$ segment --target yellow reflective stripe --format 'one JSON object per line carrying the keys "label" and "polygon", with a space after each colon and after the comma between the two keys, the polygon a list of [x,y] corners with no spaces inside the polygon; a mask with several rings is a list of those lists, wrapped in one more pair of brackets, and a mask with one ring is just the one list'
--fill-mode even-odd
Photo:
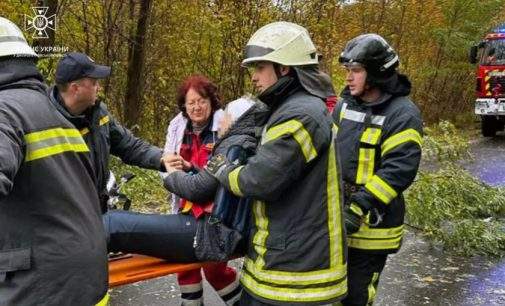
{"label": "yellow reflective stripe", "polygon": [[[273,283],[279,285],[295,285],[299,286],[304,285],[309,285],[321,283],[335,282],[344,279],[346,275],[345,265],[342,264],[340,268],[317,270],[313,271],[301,272],[279,271],[273,270],[265,270],[258,266],[254,261],[247,257],[244,259],[244,269],[250,272],[256,278],[263,282]],[[343,249],[339,251],[343,254]]]}
{"label": "yellow reflective stripe", "polygon": [[368,298],[367,305],[372,305],[375,298],[377,289],[376,290],[375,284],[378,280],[379,276],[379,273],[378,272],[374,272],[372,278],[372,279],[368,287]]}
{"label": "yellow reflective stripe", "polygon": [[329,242],[330,270],[337,269],[344,261],[344,250],[339,249],[341,245],[343,245],[342,241],[344,238],[342,215],[342,207],[340,191],[342,188],[341,183],[338,178],[337,157],[335,151],[335,139],[337,134],[337,130],[334,125],[332,129],[332,138],[329,150],[328,158],[327,181],[327,200],[328,226]]}
{"label": "yellow reflective stripe", "polygon": [[265,135],[262,141],[262,145],[268,142],[276,139],[284,135],[292,135],[293,137],[300,146],[302,152],[307,162],[309,162],[317,156],[317,152],[313,144],[312,139],[310,135],[304,127],[302,123],[297,120],[293,119],[282,123],[278,125],[271,127],[267,130]]}
{"label": "yellow reflective stripe", "polygon": [[419,132],[414,129],[407,129],[392,136],[385,140],[381,146],[381,156],[383,156],[389,151],[397,146],[410,141],[417,143],[420,146],[422,146],[422,138]]}
{"label": "yellow reflective stripe", "polygon": [[60,137],[81,137],[80,133],[75,129],[71,128],[55,128],[31,133],[24,135],[25,143],[28,144],[43,141],[48,139]]}
{"label": "yellow reflective stripe", "polygon": [[404,227],[403,225],[397,227],[391,228],[370,228],[366,225],[362,225],[362,226],[358,232],[353,234],[348,237],[348,246],[354,248],[370,250],[395,249],[399,249],[403,235],[403,231]]}
{"label": "yellow reflective stripe", "polygon": [[245,166],[240,166],[230,172],[228,177],[229,183],[232,193],[238,196],[243,197],[243,194],[240,189],[239,184],[238,177],[239,179],[239,173],[241,169]]}
{"label": "yellow reflective stripe", "polygon": [[95,306],[107,306],[109,303],[109,295],[107,292],[105,295]]}
{"label": "yellow reflective stripe", "polygon": [[371,148],[359,148],[359,154],[358,165],[356,177],[356,184],[362,185],[367,183],[367,182],[373,175],[375,156],[375,149]]}
{"label": "yellow reflective stripe", "polygon": [[398,237],[393,239],[381,240],[373,240],[350,237],[348,239],[348,247],[353,248],[368,250],[379,250],[396,249],[400,248],[402,237]]}
{"label": "yellow reflective stripe", "polygon": [[87,128],[83,128],[85,129],[82,129],[79,131],[82,136],[87,135],[85,134],[89,133],[89,129]]}
{"label": "yellow reflective stripe", "polygon": [[389,228],[371,228],[364,224],[357,233],[350,235],[350,237],[357,238],[381,239],[397,238],[399,236],[403,235],[404,226],[402,225],[397,227]]}
{"label": "yellow reflective stripe", "polygon": [[366,183],[365,188],[385,204],[389,204],[392,200],[398,196],[398,193],[388,184],[377,175],[374,175],[371,180]]}
{"label": "yellow reflective stripe", "polygon": [[110,120],[109,116],[107,115],[103,117],[99,120],[99,124],[100,126],[105,124],[109,122]]}
{"label": "yellow reflective stripe", "polygon": [[343,118],[347,108],[347,103],[344,103],[340,111],[339,116],[339,123],[341,122]]}
{"label": "yellow reflective stripe", "polygon": [[377,144],[379,140],[382,130],[378,128],[368,127],[363,133],[360,140],[361,142],[373,145]]}
{"label": "yellow reflective stripe", "polygon": [[35,132],[27,134],[24,137],[26,145],[26,151],[25,162],[31,161],[62,153],[71,151],[76,152],[88,152],[89,150],[86,144],[79,133],[76,129],[55,128],[42,131]]}
{"label": "yellow reflective stripe", "polygon": [[[103,117],[99,120],[99,126],[101,126],[109,122],[110,120],[109,116],[107,115]],[[84,128],[79,131],[81,135],[85,135],[90,132],[88,128]]]}
{"label": "yellow reflective stripe", "polygon": [[312,288],[308,287],[298,288],[274,287],[258,282],[246,272],[242,273],[241,282],[244,286],[254,293],[265,298],[278,301],[297,302],[308,302],[323,301],[337,298],[343,295],[347,292],[347,280],[345,279],[338,283],[329,286]]}
{"label": "yellow reflective stripe", "polygon": [[25,162],[31,161],[62,153],[71,151],[76,152],[88,152],[89,150],[86,144],[82,144],[76,145],[66,143],[68,144],[61,144],[31,152],[27,152],[25,159]]}
{"label": "yellow reflective stripe", "polygon": [[[334,144],[333,140],[330,145],[329,152],[327,189],[328,197],[328,221],[329,243],[328,255],[330,259],[330,268],[313,271],[302,272],[280,271],[263,269],[265,263],[264,260],[266,249],[265,243],[268,236],[268,220],[265,214],[265,204],[261,202],[257,201],[253,204],[253,211],[257,231],[253,238],[254,249],[258,255],[255,262],[247,257],[244,262],[244,269],[248,271],[257,279],[263,283],[279,285],[295,285],[299,286],[333,282],[344,282],[346,275],[346,266],[344,262],[344,251],[341,246],[344,238],[342,223],[339,182],[338,177]],[[256,284],[256,280],[251,280]]]}
{"label": "yellow reflective stripe", "polygon": [[255,263],[259,268],[263,267],[265,263],[263,257],[266,251],[266,240],[268,236],[268,224],[269,222],[266,216],[265,210],[265,206],[264,202],[258,201],[254,201],[253,206],[253,214],[255,219],[255,223],[257,230],[253,238],[254,249],[258,255]]}

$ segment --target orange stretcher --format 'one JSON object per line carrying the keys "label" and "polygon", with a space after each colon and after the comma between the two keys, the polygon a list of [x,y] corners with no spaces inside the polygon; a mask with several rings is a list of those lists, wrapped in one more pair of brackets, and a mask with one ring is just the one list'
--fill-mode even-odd
{"label": "orange stretcher", "polygon": [[170,263],[162,259],[143,255],[131,254],[127,254],[109,259],[109,287],[113,287],[167,275],[179,272],[191,270],[201,267],[209,263],[204,262],[200,263],[190,263],[186,264],[176,263]]}

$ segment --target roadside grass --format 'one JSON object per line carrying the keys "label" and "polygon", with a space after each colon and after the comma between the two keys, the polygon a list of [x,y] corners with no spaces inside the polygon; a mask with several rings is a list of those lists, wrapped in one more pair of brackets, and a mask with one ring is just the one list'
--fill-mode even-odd
{"label": "roadside grass", "polygon": [[505,188],[489,186],[475,178],[458,163],[462,159],[467,160],[472,158],[469,149],[470,134],[456,129],[450,122],[442,122],[435,126],[426,129],[423,148],[423,165],[429,165],[436,164],[436,167],[423,167],[419,172],[416,181],[406,192],[407,212],[407,223],[413,226],[422,229],[426,236],[433,240],[436,244],[440,244],[446,249],[462,255],[487,255],[501,257],[505,256]]}
{"label": "roadside grass", "polygon": [[127,195],[132,201],[132,205],[130,210],[139,212],[150,213],[165,213],[170,210],[170,205],[168,200],[168,193],[165,188],[164,188],[160,177],[158,171],[144,169],[124,164],[119,158],[111,157],[110,164],[110,168],[116,176],[116,180],[119,181],[121,175],[129,172],[135,174],[135,177],[130,181],[124,185],[121,192]]}

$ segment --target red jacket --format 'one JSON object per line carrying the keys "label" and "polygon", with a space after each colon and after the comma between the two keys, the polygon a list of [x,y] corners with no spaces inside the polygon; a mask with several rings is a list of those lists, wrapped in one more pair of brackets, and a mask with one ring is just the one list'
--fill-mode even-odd
{"label": "red jacket", "polygon": [[[206,128],[199,134],[192,132],[191,123],[188,122],[188,126],[185,131],[183,142],[180,149],[180,153],[181,157],[190,162],[195,169],[203,169],[211,155],[214,144],[217,139],[217,133],[210,130],[209,127],[213,125],[211,121]],[[193,203],[185,199],[181,199],[181,204],[182,212],[187,212],[191,210],[195,218],[199,218],[204,212],[208,213],[212,212],[212,202],[200,203]]]}

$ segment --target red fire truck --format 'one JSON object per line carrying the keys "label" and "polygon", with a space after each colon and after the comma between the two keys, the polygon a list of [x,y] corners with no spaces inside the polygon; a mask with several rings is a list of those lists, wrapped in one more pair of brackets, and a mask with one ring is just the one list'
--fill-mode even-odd
{"label": "red fire truck", "polygon": [[481,42],[470,49],[470,62],[474,64],[478,63],[476,75],[476,91],[475,114],[480,115],[482,124],[481,129],[483,137],[491,137],[495,136],[496,132],[504,129],[505,125],[505,23],[487,34]]}

